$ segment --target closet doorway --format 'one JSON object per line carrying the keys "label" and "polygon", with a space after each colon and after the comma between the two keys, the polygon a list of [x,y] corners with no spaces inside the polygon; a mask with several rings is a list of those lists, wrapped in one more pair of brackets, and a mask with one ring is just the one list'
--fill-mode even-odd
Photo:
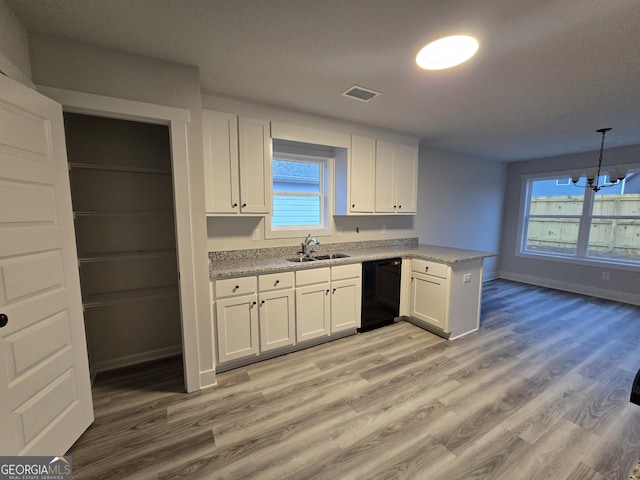
{"label": "closet doorway", "polygon": [[170,135],[169,126],[66,112],[64,117],[82,294],[90,369],[92,374],[182,353],[180,301],[176,250],[175,219]]}

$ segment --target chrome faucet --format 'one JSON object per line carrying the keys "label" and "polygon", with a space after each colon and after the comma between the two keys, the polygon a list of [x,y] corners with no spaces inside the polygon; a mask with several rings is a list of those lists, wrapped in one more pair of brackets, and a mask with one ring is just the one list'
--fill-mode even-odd
{"label": "chrome faucet", "polygon": [[311,244],[318,245],[321,243],[315,238],[311,238],[311,234],[308,234],[304,241],[301,244],[301,249],[300,253],[306,256],[307,257],[312,256],[310,255],[316,252],[312,250],[311,249]]}

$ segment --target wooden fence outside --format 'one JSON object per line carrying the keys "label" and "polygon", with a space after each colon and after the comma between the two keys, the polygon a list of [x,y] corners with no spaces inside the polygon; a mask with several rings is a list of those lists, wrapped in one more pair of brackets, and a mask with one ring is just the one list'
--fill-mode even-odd
{"label": "wooden fence outside", "polygon": [[[562,216],[581,216],[583,196],[556,196],[552,197],[532,197],[530,215],[559,215],[553,218],[530,218],[528,229],[527,247],[540,251],[563,252],[569,253],[574,251],[578,236],[579,218],[562,218]],[[605,218],[593,218],[590,231],[589,248],[590,254],[618,258],[640,260],[640,218],[617,219]],[[597,196],[594,201],[593,216],[631,216],[640,217],[640,194],[614,194]]]}

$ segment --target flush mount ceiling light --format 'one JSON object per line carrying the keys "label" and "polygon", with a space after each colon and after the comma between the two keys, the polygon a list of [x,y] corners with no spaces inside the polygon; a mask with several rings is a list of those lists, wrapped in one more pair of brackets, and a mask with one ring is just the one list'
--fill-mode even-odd
{"label": "flush mount ceiling light", "polygon": [[477,51],[479,47],[478,41],[474,37],[463,35],[455,35],[436,40],[428,44],[420,50],[416,57],[416,62],[420,68],[431,70],[438,70],[450,68],[458,65],[470,59]]}

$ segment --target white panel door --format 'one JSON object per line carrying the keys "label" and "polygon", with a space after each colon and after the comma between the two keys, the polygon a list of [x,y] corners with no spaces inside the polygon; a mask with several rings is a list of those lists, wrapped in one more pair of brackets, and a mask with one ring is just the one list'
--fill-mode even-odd
{"label": "white panel door", "polygon": [[0,313],[0,431],[0,455],[63,455],[93,421],[93,412],[73,221],[62,112],[60,105],[36,92],[0,75]]}

